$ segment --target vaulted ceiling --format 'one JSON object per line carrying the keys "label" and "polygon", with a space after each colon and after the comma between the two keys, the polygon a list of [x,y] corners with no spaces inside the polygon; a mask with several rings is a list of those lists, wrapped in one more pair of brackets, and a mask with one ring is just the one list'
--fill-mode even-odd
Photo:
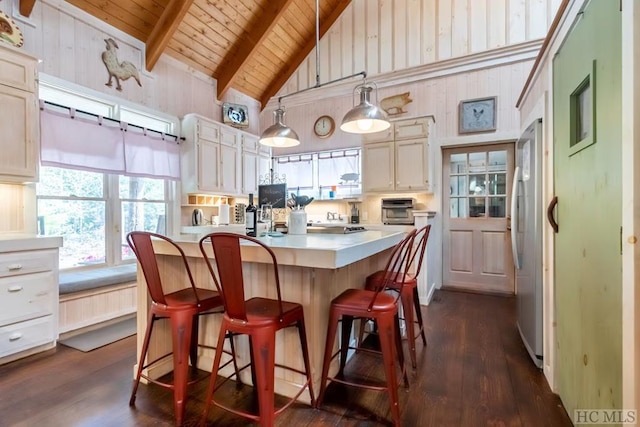
{"label": "vaulted ceiling", "polygon": [[[233,88],[261,102],[264,108],[270,98],[275,95],[316,45],[316,0],[66,0],[71,4],[145,43],[146,47],[146,69],[151,71],[163,52],[217,80],[217,98],[221,100],[228,88]],[[319,34],[321,38],[352,0],[321,0],[319,4]],[[35,0],[20,0],[21,14],[30,16]]]}

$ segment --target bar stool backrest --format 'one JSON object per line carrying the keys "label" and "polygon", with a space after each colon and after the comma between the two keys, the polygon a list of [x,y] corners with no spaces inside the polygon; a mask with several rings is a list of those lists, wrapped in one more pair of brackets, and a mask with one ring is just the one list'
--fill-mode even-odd
{"label": "bar stool backrest", "polygon": [[[410,256],[411,251],[417,231],[414,229],[409,232],[393,249],[385,267],[383,279],[377,287],[373,297],[368,307],[368,311],[371,311],[375,302],[378,293],[391,286],[397,281],[398,277],[403,277],[408,273]],[[397,292],[396,301],[401,293],[401,292]]]}
{"label": "bar stool backrest", "polygon": [[430,234],[431,224],[425,226],[418,230],[416,234],[416,238],[418,242],[409,262],[409,267],[412,265],[418,253],[420,254],[418,260],[418,261],[414,275],[417,278],[421,270],[428,240],[429,234]]}
{"label": "bar stool backrest", "polygon": [[156,256],[153,246],[152,237],[163,240],[170,244],[180,255],[191,287],[199,304],[199,300],[198,295],[190,268],[183,250],[171,239],[165,236],[156,233],[141,231],[133,231],[128,234],[126,238],[129,245],[135,254],[142,269],[150,296],[153,302],[160,304],[167,305],[158,267]]}
{"label": "bar stool backrest", "polygon": [[[275,282],[279,304],[280,318],[282,318],[283,309],[282,304],[277,261],[274,253],[268,246],[256,239],[239,234],[222,232],[220,233],[211,233],[200,240],[200,248],[215,284],[222,297],[226,313],[231,318],[246,322],[245,294],[242,267],[242,257],[241,242],[249,242],[259,246],[259,250],[267,251],[267,259],[272,262],[275,278]],[[209,259],[205,246],[207,241],[211,243],[217,270],[216,274]],[[249,250],[249,245],[245,246]]]}

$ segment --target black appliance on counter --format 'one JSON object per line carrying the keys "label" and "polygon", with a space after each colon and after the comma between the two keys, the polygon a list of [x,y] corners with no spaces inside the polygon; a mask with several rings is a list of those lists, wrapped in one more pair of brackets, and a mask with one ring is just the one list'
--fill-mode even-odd
{"label": "black appliance on counter", "polygon": [[383,198],[381,202],[381,218],[383,224],[392,225],[414,225],[414,218],[413,211],[415,203],[415,199],[411,198]]}

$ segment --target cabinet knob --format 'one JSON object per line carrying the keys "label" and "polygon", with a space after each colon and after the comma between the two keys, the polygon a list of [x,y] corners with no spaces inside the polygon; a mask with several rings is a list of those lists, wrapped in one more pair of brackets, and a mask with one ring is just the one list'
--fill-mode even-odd
{"label": "cabinet knob", "polygon": [[13,285],[8,288],[8,292],[12,293],[19,292],[24,288],[20,285]]}
{"label": "cabinet knob", "polygon": [[18,332],[15,333],[9,336],[9,341],[12,342],[19,340],[21,337],[22,339],[22,333]]}
{"label": "cabinet knob", "polygon": [[13,271],[22,269],[22,265],[20,264],[11,264],[7,266],[8,270]]}

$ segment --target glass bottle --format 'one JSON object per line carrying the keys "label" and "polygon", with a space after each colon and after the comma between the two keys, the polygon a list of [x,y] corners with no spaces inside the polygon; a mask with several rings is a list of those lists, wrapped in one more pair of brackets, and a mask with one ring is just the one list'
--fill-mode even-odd
{"label": "glass bottle", "polygon": [[249,203],[245,210],[245,221],[246,235],[252,237],[257,237],[257,207],[253,203],[253,195],[251,192],[249,195]]}

